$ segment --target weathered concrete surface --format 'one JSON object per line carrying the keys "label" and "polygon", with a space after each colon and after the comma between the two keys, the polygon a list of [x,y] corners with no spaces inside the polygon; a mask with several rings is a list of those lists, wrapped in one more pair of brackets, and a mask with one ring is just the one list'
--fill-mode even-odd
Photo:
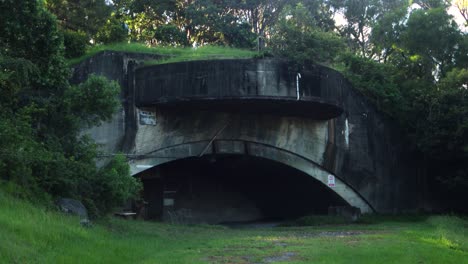
{"label": "weathered concrete surface", "polygon": [[90,58],[72,67],[72,71],[71,84],[77,84],[83,82],[92,74],[100,75],[112,80],[117,81],[123,88],[120,97],[122,105],[108,122],[103,123],[99,126],[86,129],[83,133],[88,134],[101,146],[101,150],[106,153],[114,153],[120,151],[128,151],[133,143],[133,139],[135,132],[135,128],[136,110],[133,101],[133,90],[129,90],[129,82],[133,82],[132,77],[133,68],[144,60],[157,59],[161,56],[147,54],[127,53],[106,51],[101,52]]}
{"label": "weathered concrete surface", "polygon": [[[336,175],[333,171],[326,171],[320,164],[324,164],[324,154],[327,148],[328,128],[327,122],[309,122],[305,119],[271,116],[239,115],[216,113],[218,114],[209,114],[205,112],[174,116],[169,113],[158,113],[158,126],[139,126],[136,141],[136,153],[143,155],[131,163],[132,172],[135,174],[147,168],[182,158],[200,155],[220,128],[226,127],[217,137],[213,143],[213,147],[208,149],[204,154],[245,154],[272,160],[288,165],[306,173],[325,184],[328,184],[328,175]],[[365,200],[349,186],[343,182],[337,177],[336,186],[331,190],[337,193],[350,204],[360,208],[364,212],[372,212],[371,208]]]}
{"label": "weathered concrete surface", "polygon": [[[230,75],[229,70],[217,75],[211,87],[206,78],[204,83],[196,78],[184,78],[180,71],[166,82],[171,65],[136,69],[136,80],[144,81],[145,76],[149,78],[143,85],[133,81],[133,70],[126,74],[126,55],[106,55],[80,65],[89,72],[105,72],[106,65],[116,63],[116,69],[120,67],[125,89],[123,102],[125,116],[121,115],[126,129],[119,127],[119,137],[109,138],[104,142],[109,151],[119,149],[129,154],[131,169],[134,174],[157,165],[182,158],[219,153],[228,154],[254,155],[287,164],[310,175],[327,185],[329,175],[336,176],[336,186],[331,188],[350,204],[360,208],[364,212],[374,211],[387,213],[415,210],[418,206],[417,196],[418,190],[412,168],[411,158],[406,155],[404,143],[391,120],[382,115],[337,72],[322,66],[314,66],[302,71],[300,80],[301,96],[308,96],[343,109],[343,114],[326,121],[301,115],[296,116],[286,108],[284,116],[277,112],[271,113],[246,111],[236,111],[232,108],[227,111],[205,111],[196,106],[186,107],[180,99],[177,104],[181,109],[167,108],[155,102],[169,102],[171,98],[193,98],[200,94],[220,93],[226,89],[225,95],[241,97],[245,95],[294,96],[296,76],[291,74],[285,63],[269,60],[230,60],[223,63],[232,68],[248,63],[260,65],[257,70],[247,67],[251,72],[246,76],[256,76],[255,87],[246,85],[236,88],[235,83],[241,83],[237,74]],[[145,125],[138,113],[143,110],[154,114],[154,125]],[[261,68],[275,63],[276,74],[282,77],[274,81],[268,77],[271,72]],[[207,61],[201,62],[200,69],[212,69]],[[154,72],[155,67],[167,77],[160,79]],[[196,69],[197,62],[191,62],[190,67]],[[183,80],[191,80],[197,84],[187,83]],[[105,129],[118,129],[111,125]],[[122,62],[112,62],[116,57]],[[128,144],[122,144],[126,137]],[[134,88],[138,97],[134,98]],[[137,104],[143,107],[134,109]]]}
{"label": "weathered concrete surface", "polygon": [[285,61],[269,59],[260,60],[250,59],[242,60],[228,60],[185,62],[174,63],[141,68],[137,70],[135,75],[136,93],[136,104],[140,107],[152,107],[178,109],[194,109],[214,111],[222,111],[272,114],[310,117],[316,119],[328,119],[338,116],[342,113],[342,109],[338,103],[336,93],[340,93],[340,91],[329,92],[332,86],[335,90],[341,89],[318,68],[300,72],[294,69],[293,65]]}

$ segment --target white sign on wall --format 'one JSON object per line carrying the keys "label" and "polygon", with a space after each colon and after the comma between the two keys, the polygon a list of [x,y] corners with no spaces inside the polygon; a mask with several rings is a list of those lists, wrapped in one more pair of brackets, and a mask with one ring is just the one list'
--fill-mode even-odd
{"label": "white sign on wall", "polygon": [[332,175],[328,175],[328,186],[331,187],[335,187],[336,185],[335,178],[336,177]]}
{"label": "white sign on wall", "polygon": [[174,199],[170,198],[164,198],[163,201],[163,206],[174,206]]}
{"label": "white sign on wall", "polygon": [[139,113],[140,125],[156,125],[156,114],[153,112],[145,111],[141,111],[140,109]]}

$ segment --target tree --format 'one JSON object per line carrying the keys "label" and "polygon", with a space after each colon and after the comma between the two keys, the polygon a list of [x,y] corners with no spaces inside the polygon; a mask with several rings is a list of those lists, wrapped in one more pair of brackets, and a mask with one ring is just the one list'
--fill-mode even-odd
{"label": "tree", "polygon": [[372,29],[370,39],[373,49],[372,53],[376,54],[376,59],[386,64],[388,58],[396,52],[400,52],[401,50],[398,44],[401,42],[401,36],[404,31],[406,27],[405,21],[407,14],[407,7],[400,7],[402,8],[396,9],[392,12],[389,12],[385,14],[377,21]]}
{"label": "tree", "polygon": [[420,56],[416,59],[422,64],[427,64],[428,74],[432,73],[432,71],[439,71],[442,76],[453,66],[454,57],[462,36],[456,24],[453,20],[451,16],[447,14],[446,10],[442,8],[434,8],[427,10],[416,10],[412,12],[407,22],[407,26],[401,38],[401,45],[409,52],[410,56]]}
{"label": "tree", "polygon": [[331,7],[343,15],[346,20],[346,24],[336,28],[347,41],[350,48],[356,53],[364,57],[370,58],[374,58],[374,48],[370,40],[371,32],[374,26],[380,18],[390,12],[407,7],[409,2],[402,0],[392,0],[388,1],[380,0],[367,0],[363,1],[357,0],[331,0],[330,3]]}
{"label": "tree", "polygon": [[51,12],[57,16],[57,19],[61,27],[68,30],[85,32],[89,37],[93,37],[106,22],[111,13],[111,8],[107,5],[105,0],[46,0],[45,5]]}
{"label": "tree", "polygon": [[264,38],[267,34],[268,29],[274,25],[278,19],[284,7],[288,4],[294,4],[294,1],[276,0],[247,0],[241,2],[237,9],[238,9],[239,16],[244,17],[251,26],[252,30],[256,35]]}
{"label": "tree", "polygon": [[[32,0],[25,0],[20,4],[13,0],[0,2],[0,13],[2,17],[0,31],[0,95],[0,180],[14,183],[28,192],[21,195],[30,198],[65,196],[83,199],[86,194],[99,192],[98,186],[85,184],[107,172],[97,169],[95,163],[97,153],[96,146],[89,138],[80,135],[81,129],[87,125],[95,125],[110,118],[117,106],[120,90],[116,84],[108,81],[104,77],[93,76],[86,82],[78,86],[72,86],[68,83],[69,71],[63,56],[63,42],[54,17],[42,5],[40,1]],[[130,189],[135,179],[128,176],[128,171],[116,168],[112,174],[120,179],[125,178]],[[113,187],[122,189],[122,186],[109,185],[111,192],[117,195],[124,195],[121,191],[114,192]],[[121,168],[122,164],[111,163],[110,171],[115,166]],[[100,196],[100,199],[116,199],[112,196]],[[110,208],[97,206],[103,212]]]}
{"label": "tree", "polygon": [[116,19],[128,26],[131,40],[138,41],[145,41],[151,43],[154,41],[155,30],[158,26],[163,25],[170,20],[180,27],[179,20],[180,12],[183,10],[181,6],[186,1],[172,0],[153,1],[145,0],[117,0],[112,1]]}
{"label": "tree", "polygon": [[288,58],[300,64],[310,62],[331,64],[341,52],[345,49],[345,45],[336,33],[332,32],[325,32],[316,26],[315,21],[309,11],[300,3],[293,7],[288,6],[282,13],[280,20],[274,28],[275,33],[272,36],[269,46],[275,54]]}
{"label": "tree", "polygon": [[252,47],[257,35],[250,30],[251,26],[246,22],[245,17],[240,16],[240,5],[234,2],[228,1],[199,0],[193,2],[185,8],[184,14],[187,25],[183,27],[186,28],[190,41],[199,45],[208,44],[219,44],[229,46],[248,48]]}
{"label": "tree", "polygon": [[412,4],[416,4],[423,8],[423,9],[428,10],[438,8],[446,9],[450,4],[450,0],[416,0],[412,2],[414,3]]}
{"label": "tree", "polygon": [[425,175],[431,192],[440,194],[439,198],[450,197],[465,200],[468,177],[466,142],[468,138],[467,129],[467,87],[466,70],[468,59],[467,36],[460,31],[450,15],[448,15],[443,1],[418,1],[424,8],[410,9],[405,8],[395,9],[379,17],[374,24],[370,38],[374,53],[378,55],[380,63],[369,61],[356,57],[345,59],[346,76],[382,110],[398,120],[410,140],[412,149],[422,162],[422,167],[427,168]]}
{"label": "tree", "polygon": [[465,26],[468,26],[468,0],[455,0],[455,5],[457,8],[459,12],[465,20]]}
{"label": "tree", "polygon": [[99,29],[97,33],[95,38],[97,43],[102,43],[106,44],[113,43],[117,43],[124,42],[128,40],[128,29],[127,29],[125,24],[122,22],[118,20],[113,16],[107,20],[106,24]]}
{"label": "tree", "polygon": [[154,37],[158,42],[158,44],[160,44],[168,46],[189,46],[188,41],[186,35],[183,31],[180,31],[178,27],[172,24],[166,24],[164,25],[158,26],[155,31]]}

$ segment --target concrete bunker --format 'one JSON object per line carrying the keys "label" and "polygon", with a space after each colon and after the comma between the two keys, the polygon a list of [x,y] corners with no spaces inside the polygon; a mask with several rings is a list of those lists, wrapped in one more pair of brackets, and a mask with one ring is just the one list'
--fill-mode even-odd
{"label": "concrete bunker", "polygon": [[[158,58],[150,55],[113,52],[103,52],[74,66],[72,83],[81,83],[91,73],[103,75],[120,83],[123,88],[121,109],[110,122],[86,131],[101,146],[100,150],[104,153],[101,164],[116,153],[123,153],[127,156],[133,175],[170,162],[190,158],[231,155],[241,155],[262,158],[288,166],[304,173],[335,193],[350,205],[360,208],[363,213],[373,212],[386,213],[410,212],[421,206],[421,201],[417,167],[397,127],[390,119],[383,115],[338,72],[320,65],[312,65],[299,69],[285,61],[273,59],[263,59],[204,61],[195,61],[146,66],[140,63],[145,60]],[[327,179],[330,175],[336,178],[336,187],[327,187]]]}
{"label": "concrete bunker", "polygon": [[[141,177],[145,188],[145,198],[148,202],[147,211],[149,219],[161,219],[176,222],[214,223],[276,219],[277,220],[294,218],[310,214],[325,214],[329,206],[351,205],[359,208],[364,213],[374,211],[358,193],[345,183],[313,162],[295,153],[262,143],[234,140],[216,140],[185,143],[156,150],[144,156],[135,157],[131,163],[132,173]],[[334,186],[329,186],[329,176],[334,178]],[[200,156],[204,149],[207,153]]]}

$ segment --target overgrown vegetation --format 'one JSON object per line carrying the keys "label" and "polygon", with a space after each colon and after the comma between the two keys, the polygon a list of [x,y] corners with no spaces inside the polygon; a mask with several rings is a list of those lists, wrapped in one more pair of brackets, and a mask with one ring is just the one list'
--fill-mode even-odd
{"label": "overgrown vegetation", "polygon": [[153,64],[158,64],[172,62],[209,59],[228,59],[251,58],[257,56],[257,52],[249,50],[225,47],[221,46],[205,46],[197,48],[162,46],[153,47],[140,43],[116,43],[112,44],[95,46],[89,49],[85,55],[80,57],[69,60],[67,64],[72,65],[84,60],[102,51],[117,51],[135,53],[144,53],[164,56],[162,59],[145,61],[145,63],[150,65]]}
{"label": "overgrown vegetation", "polygon": [[[0,79],[0,181],[13,193],[24,198],[35,201],[39,199],[46,203],[59,196],[76,198],[85,202],[95,215],[107,213],[117,203],[138,193],[139,186],[129,174],[129,168],[124,159],[117,157],[105,168],[100,169],[96,168],[97,146],[87,137],[80,134],[81,130],[87,127],[97,125],[109,119],[118,107],[119,85],[99,76],[92,76],[85,82],[77,86],[71,86],[68,81],[70,72],[64,58],[63,37],[56,24],[56,18],[43,7],[40,1],[25,1],[20,5],[16,1],[8,0],[0,3]],[[78,44],[73,41],[68,44],[78,53]],[[115,178],[112,182],[106,183],[110,178]],[[72,33],[73,38],[77,38],[78,34]]]}
{"label": "overgrown vegetation", "polygon": [[258,229],[231,229],[220,226],[184,226],[136,221],[127,221],[115,219],[103,220],[97,223],[91,228],[80,227],[78,218],[61,214],[15,199],[0,192],[0,239],[6,243],[0,243],[0,259],[6,263],[251,263],[267,263],[273,260],[298,263],[465,263],[468,256],[468,221],[454,216],[428,216],[424,218],[373,217],[372,223],[318,227],[289,227]]}

